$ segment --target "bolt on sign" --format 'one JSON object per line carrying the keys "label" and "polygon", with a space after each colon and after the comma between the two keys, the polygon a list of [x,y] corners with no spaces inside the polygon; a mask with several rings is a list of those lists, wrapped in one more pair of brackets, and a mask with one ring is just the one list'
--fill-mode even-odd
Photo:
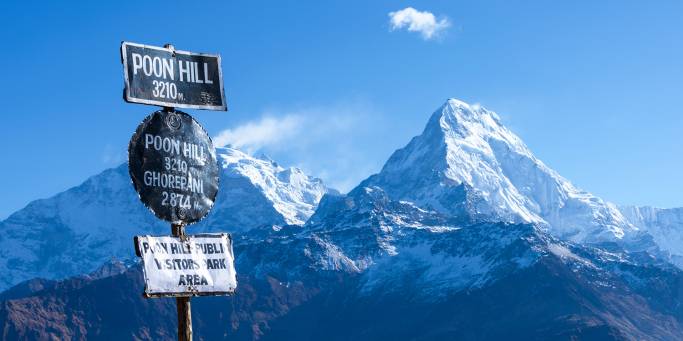
{"label": "bolt on sign", "polygon": [[223,295],[232,294],[237,286],[231,236],[225,233],[220,234],[204,234],[187,236],[184,240],[178,237],[162,236],[139,236],[135,237],[136,254],[143,259],[143,269],[145,284],[145,296],[149,297],[162,296],[192,296]]}
{"label": "bolt on sign", "polygon": [[190,52],[127,42],[122,42],[121,49],[121,56],[124,67],[124,77],[125,83],[124,98],[128,102],[162,106],[227,111],[227,106],[224,95],[221,64],[220,56],[208,54]]}
{"label": "bolt on sign", "polygon": [[209,212],[213,205],[218,189],[218,167],[214,147],[208,135],[200,125],[189,115],[180,111],[157,111],[145,119],[138,127],[129,144],[129,172],[134,186],[142,202],[159,218],[176,224],[197,222]]}

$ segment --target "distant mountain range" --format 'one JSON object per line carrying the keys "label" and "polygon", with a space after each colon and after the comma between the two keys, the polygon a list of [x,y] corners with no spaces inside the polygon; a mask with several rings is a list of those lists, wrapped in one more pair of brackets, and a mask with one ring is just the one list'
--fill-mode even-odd
{"label": "distant mountain range", "polygon": [[[235,297],[193,299],[195,334],[200,339],[521,339],[683,339],[683,271],[679,268],[683,254],[683,209],[618,207],[576,187],[537,159],[517,136],[502,125],[496,113],[451,98],[432,115],[423,133],[390,157],[383,169],[343,196],[296,169],[283,169],[270,160],[257,159],[230,148],[218,149],[219,161],[223,168],[219,197],[213,212],[196,229],[234,231],[238,287]],[[139,204],[123,166],[93,177],[80,186],[51,198],[33,203],[1,223],[10,238],[0,240],[2,250],[25,250],[5,253],[0,266],[13,275],[4,282],[5,287],[33,277],[59,278],[93,271],[112,256],[125,260],[131,259],[131,235],[146,233],[162,234],[169,230]],[[172,299],[141,299],[143,285],[139,266],[110,265],[98,272],[61,281],[32,279],[3,292],[0,319],[5,339],[171,339],[175,337],[175,309]],[[39,270],[35,264],[48,264]]]}
{"label": "distant mountain range", "polygon": [[[132,241],[133,236],[143,234],[162,235],[170,233],[170,225],[159,220],[140,203],[129,176],[127,164],[123,164],[92,177],[79,186],[72,188],[53,197],[32,202],[0,223],[0,229],[4,232],[0,239],[0,267],[5,275],[0,277],[0,291],[22,281],[37,277],[49,279],[58,279],[93,271],[111,259],[127,260],[135,258]],[[212,212],[200,223],[187,227],[190,233],[221,231],[239,232],[262,226],[293,224],[303,224],[313,212],[322,196],[329,191],[320,179],[309,177],[297,168],[284,168],[269,160],[255,158],[231,148],[217,148],[217,158],[221,168],[220,179],[221,187]]]}

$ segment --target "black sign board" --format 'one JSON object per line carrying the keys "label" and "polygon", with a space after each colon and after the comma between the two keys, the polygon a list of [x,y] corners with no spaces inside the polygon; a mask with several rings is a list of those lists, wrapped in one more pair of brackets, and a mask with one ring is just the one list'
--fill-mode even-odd
{"label": "black sign board", "polygon": [[124,68],[124,76],[125,82],[124,99],[128,102],[162,106],[227,111],[227,106],[224,94],[220,55],[202,54],[126,42],[121,44],[121,55]]}
{"label": "black sign board", "polygon": [[129,172],[134,186],[144,204],[159,218],[176,224],[197,222],[209,212],[213,205],[218,189],[218,166],[212,142],[203,128],[188,114],[178,111],[157,111],[145,119],[138,127],[129,144]]}

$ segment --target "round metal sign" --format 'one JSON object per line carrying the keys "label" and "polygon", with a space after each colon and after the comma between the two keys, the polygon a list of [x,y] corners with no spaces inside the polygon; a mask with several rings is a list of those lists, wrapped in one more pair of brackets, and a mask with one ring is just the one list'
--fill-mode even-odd
{"label": "round metal sign", "polygon": [[178,111],[157,111],[146,118],[138,127],[129,144],[129,172],[134,186],[142,202],[159,218],[175,224],[198,222],[212,209],[218,189],[218,176],[219,172],[214,148],[211,140],[204,129],[188,114]]}

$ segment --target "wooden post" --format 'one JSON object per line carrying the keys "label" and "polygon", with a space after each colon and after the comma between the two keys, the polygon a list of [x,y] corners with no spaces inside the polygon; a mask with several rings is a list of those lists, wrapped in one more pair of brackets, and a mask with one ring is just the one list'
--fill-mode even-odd
{"label": "wooden post", "polygon": [[[177,310],[178,332],[178,341],[192,341],[192,331],[191,308],[190,297],[176,297]],[[172,224],[171,227],[173,235],[184,241],[185,239],[185,228],[184,224]],[[173,112],[175,108],[171,107],[164,107],[165,112]],[[171,44],[165,44],[164,47],[173,50],[176,48]]]}
{"label": "wooden post", "polygon": [[191,314],[191,310],[190,297],[176,297],[177,306],[178,326],[178,341],[192,341],[192,331]]}
{"label": "wooden post", "polygon": [[[192,341],[192,331],[191,308],[190,297],[176,297],[177,309],[178,331],[178,341]],[[183,240],[185,239],[185,226],[182,224],[172,224],[171,226],[173,235]]]}

